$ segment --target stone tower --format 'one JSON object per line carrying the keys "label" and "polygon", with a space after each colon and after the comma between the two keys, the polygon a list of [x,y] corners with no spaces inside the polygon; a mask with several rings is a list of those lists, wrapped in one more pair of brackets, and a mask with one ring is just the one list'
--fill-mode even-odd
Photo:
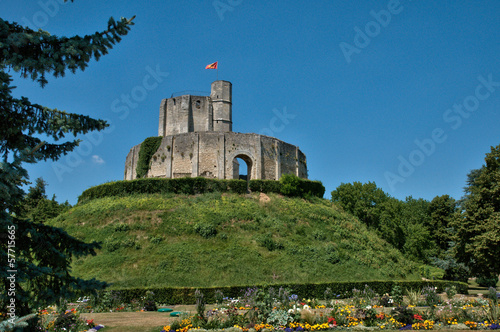
{"label": "stone tower", "polygon": [[205,132],[209,131],[224,132],[232,132],[232,86],[230,82],[224,81],[214,81],[211,86],[211,92],[210,97],[206,96],[183,95],[162,100],[160,107],[158,136],[167,136],[193,132]]}
{"label": "stone tower", "polygon": [[[219,80],[212,83],[210,96],[183,95],[162,100],[160,105],[158,135],[162,138],[159,148],[151,157],[146,177],[162,177],[166,178],[199,177],[225,179],[237,179],[242,175],[247,179],[260,179],[279,180],[282,174],[293,174],[302,178],[307,178],[307,166],[305,154],[296,146],[282,141],[276,138],[252,133],[236,133],[232,131],[232,83]],[[137,167],[141,143],[132,148],[126,158],[124,179],[132,180],[137,178]],[[247,167],[247,174],[240,174],[240,165],[243,161]]]}
{"label": "stone tower", "polygon": [[211,85],[211,94],[210,96],[212,100],[213,110],[213,131],[232,132],[232,84],[227,81],[214,81]]}

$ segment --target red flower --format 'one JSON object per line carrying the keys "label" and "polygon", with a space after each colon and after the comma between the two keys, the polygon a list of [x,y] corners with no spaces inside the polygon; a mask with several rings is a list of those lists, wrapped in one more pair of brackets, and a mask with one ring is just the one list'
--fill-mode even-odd
{"label": "red flower", "polygon": [[335,318],[331,317],[328,317],[328,324],[332,324],[336,326],[337,323],[336,322]]}
{"label": "red flower", "polygon": [[414,314],[413,318],[416,320],[423,321],[423,319],[421,315],[415,314]]}

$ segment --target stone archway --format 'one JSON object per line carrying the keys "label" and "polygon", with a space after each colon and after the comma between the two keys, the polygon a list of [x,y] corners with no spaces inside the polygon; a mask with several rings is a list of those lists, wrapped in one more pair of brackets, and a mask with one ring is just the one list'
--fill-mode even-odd
{"label": "stone archway", "polygon": [[[234,179],[238,179],[242,178],[247,180],[247,182],[250,181],[252,172],[253,170],[254,163],[251,157],[243,153],[239,153],[234,156],[231,161],[233,170],[232,174],[232,178]],[[243,161],[246,165],[246,174],[241,174],[240,169],[240,164],[239,160]]]}

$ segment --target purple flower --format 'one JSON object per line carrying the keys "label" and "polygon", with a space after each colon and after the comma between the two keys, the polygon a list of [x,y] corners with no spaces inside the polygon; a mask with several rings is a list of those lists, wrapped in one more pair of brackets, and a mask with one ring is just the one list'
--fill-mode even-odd
{"label": "purple flower", "polygon": [[411,330],[412,329],[412,325],[407,325],[405,326],[400,328],[399,330]]}
{"label": "purple flower", "polygon": [[299,327],[297,327],[295,331],[300,331],[298,332],[304,331],[304,327],[303,329],[300,325]]}

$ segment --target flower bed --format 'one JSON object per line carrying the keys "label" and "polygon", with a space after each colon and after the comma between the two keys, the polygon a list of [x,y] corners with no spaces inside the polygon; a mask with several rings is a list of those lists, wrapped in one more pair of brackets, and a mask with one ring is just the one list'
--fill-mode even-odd
{"label": "flower bed", "polygon": [[75,309],[70,309],[59,313],[52,308],[48,308],[40,311],[38,314],[38,323],[34,331],[53,332],[58,332],[62,331],[71,332],[95,332],[105,327],[99,324],[95,324],[93,320],[88,320],[81,318],[77,310]]}
{"label": "flower bed", "polygon": [[[203,294],[198,289],[195,293],[196,303],[194,315],[192,308],[184,307],[183,312],[178,319],[169,318],[170,325],[164,326],[162,332],[187,332],[193,330],[199,332],[204,330],[232,332],[260,332],[283,331],[288,332],[319,331],[341,329],[395,330],[420,330],[443,329],[466,330],[493,330],[500,329],[500,306],[498,302],[500,295],[491,287],[487,298],[468,298],[462,295],[457,295],[453,289],[447,289],[447,295],[437,293],[436,287],[427,287],[419,291],[408,291],[404,297],[400,288],[394,287],[391,293],[378,296],[367,284],[363,290],[352,289],[353,298],[342,299],[327,288],[322,300],[301,298],[286,288],[248,288],[237,298],[224,298],[222,291],[218,290],[214,293],[216,304],[206,308]],[[153,298],[154,294],[150,292],[145,296],[128,304],[115,302],[115,298],[104,296],[100,302],[84,300],[72,305],[72,309],[64,311],[49,308],[38,312],[38,331],[94,332],[103,327],[90,320],[85,320],[79,316],[80,309],[88,312],[157,311],[157,306]]]}
{"label": "flower bed", "polygon": [[235,299],[225,299],[217,303],[217,308],[207,311],[197,309],[197,314],[184,317],[163,328],[162,332],[186,332],[190,330],[224,330],[228,332],[267,332],[276,330],[288,332],[320,331],[336,329],[403,330],[418,330],[445,329],[476,330],[499,329],[499,316],[500,308],[496,293],[488,299],[473,299],[462,296],[451,296],[446,302],[436,293],[434,288],[429,288],[416,293],[412,298],[406,296],[404,305],[401,298],[375,295],[369,288],[362,291],[354,291],[355,297],[345,300],[326,299],[321,305],[317,300],[298,300],[297,295],[290,295],[284,288],[277,291],[271,289],[269,293],[255,289],[248,289],[242,297]]}

